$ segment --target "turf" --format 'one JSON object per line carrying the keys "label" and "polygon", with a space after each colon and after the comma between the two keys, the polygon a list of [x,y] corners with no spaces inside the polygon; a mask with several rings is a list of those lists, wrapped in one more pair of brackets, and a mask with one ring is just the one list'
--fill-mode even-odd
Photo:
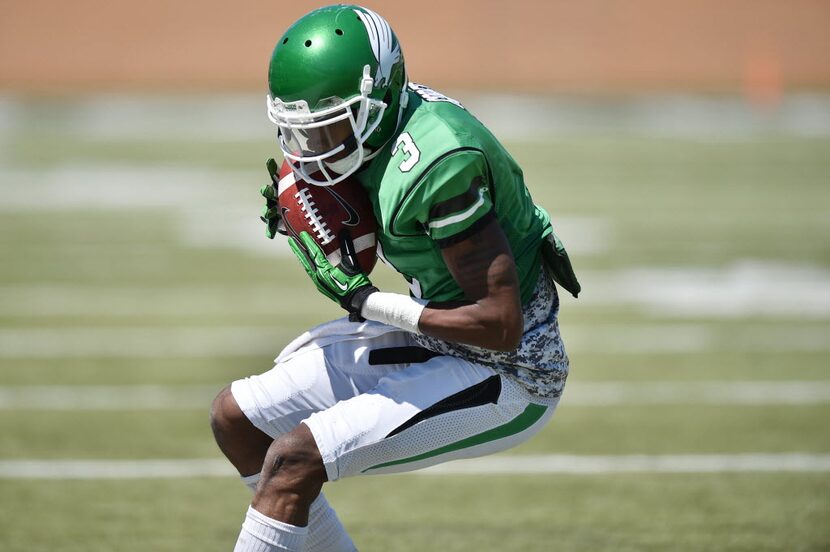
{"label": "turf", "polygon": [[[437,476],[377,476],[337,482],[326,492],[361,550],[446,551],[650,550],[817,551],[830,547],[830,532],[825,521],[830,514],[830,483],[825,476],[808,474],[716,475],[519,476],[478,478]],[[229,550],[233,546],[249,494],[238,482],[229,480],[191,479],[177,480],[66,482],[0,481],[0,527],[4,551],[129,551]]]}
{"label": "turf", "polygon": [[[750,452],[830,452],[830,436],[826,430],[826,421],[830,415],[830,405],[770,406],[728,406],[694,405],[588,407],[568,405],[564,399],[552,422],[533,439],[509,452],[520,454],[552,453],[605,454],[731,453]],[[210,399],[207,395],[203,410],[81,411],[34,411],[20,410],[0,416],[0,448],[5,458],[185,458],[219,456],[207,423]]]}
{"label": "turf", "polygon": [[[263,159],[275,152],[269,136],[240,140],[76,135],[66,125],[47,131],[45,124],[57,113],[70,113],[78,106],[58,101],[25,106],[25,121],[0,150],[0,190],[9,204],[0,207],[0,385],[5,391],[21,385],[185,385],[219,389],[233,379],[267,370],[279,349],[306,327],[340,315],[337,307],[315,292],[296,263],[279,246],[247,247],[265,241],[257,222]],[[724,269],[747,262],[830,270],[830,138],[763,134],[724,142],[607,133],[571,136],[506,144],[521,164],[534,198],[550,211],[578,269],[613,278],[617,271],[639,268]],[[826,472],[660,475],[375,476],[336,482],[327,492],[362,550],[516,550],[825,550],[830,548],[830,478]],[[571,339],[572,382],[830,381],[830,347],[830,315],[736,315],[729,318],[656,313],[616,302],[591,303],[588,285],[584,301],[562,298],[562,333]],[[0,551],[230,550],[250,496],[234,478],[170,480],[0,480]],[[551,423],[534,439],[506,454],[589,454],[830,452],[828,403],[756,406],[685,404],[602,406],[568,405],[567,394]],[[203,408],[126,411],[0,409],[0,459],[87,459],[220,458],[207,423],[209,392]],[[72,332],[135,343],[145,331],[174,346],[193,332],[235,327],[263,329],[249,350],[216,354],[64,354],[58,342]],[[103,206],[60,201],[86,183],[64,179],[76,171],[93,178],[99,170],[151,176],[171,170],[211,175],[211,182],[174,184],[169,195],[148,182],[144,205],[132,205],[120,196],[118,177],[103,190]],[[704,331],[713,336],[711,349],[665,350],[657,340],[626,352],[605,349],[614,333],[647,328]],[[406,287],[392,271],[380,267],[371,277],[383,289],[401,291]],[[784,281],[764,301],[785,302],[797,281]],[[55,342],[21,343],[33,335],[55,336]],[[233,226],[234,217],[252,221],[251,226]]]}

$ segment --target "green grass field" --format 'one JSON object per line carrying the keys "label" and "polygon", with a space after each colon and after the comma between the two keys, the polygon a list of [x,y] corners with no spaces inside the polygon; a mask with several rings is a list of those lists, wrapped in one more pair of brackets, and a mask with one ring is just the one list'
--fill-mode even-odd
{"label": "green grass field", "polygon": [[[118,137],[49,129],[60,104],[22,104],[19,124],[0,141],[0,411],[0,551],[231,550],[249,500],[249,493],[235,478],[49,479],[3,475],[3,462],[45,460],[220,459],[207,423],[211,395],[235,378],[269,369],[280,348],[305,328],[341,314],[313,289],[283,244],[266,243],[258,219],[265,158],[274,153],[269,132],[259,139],[181,138],[147,134]],[[536,438],[503,456],[791,453],[830,454],[830,185],[830,138],[765,135],[719,141],[593,133],[506,145],[522,165],[534,198],[549,210],[583,277],[583,297],[562,299],[561,325],[572,362],[573,405],[566,394],[551,424]],[[830,472],[825,468],[798,472],[634,473],[374,476],[333,483],[326,492],[362,551],[726,550],[830,550]],[[100,397],[146,385],[184,399],[141,408],[124,404],[82,408],[71,392],[100,386]],[[773,390],[748,399],[684,397],[683,386],[714,384],[739,391],[752,382]],[[623,401],[576,401],[603,384],[635,392]],[[672,384],[681,394],[649,402],[635,390],[654,384]],[[384,290],[405,290],[392,272],[379,267],[372,277]],[[19,398],[44,392],[58,397],[34,403]],[[773,393],[793,383],[796,389],[786,402]]]}

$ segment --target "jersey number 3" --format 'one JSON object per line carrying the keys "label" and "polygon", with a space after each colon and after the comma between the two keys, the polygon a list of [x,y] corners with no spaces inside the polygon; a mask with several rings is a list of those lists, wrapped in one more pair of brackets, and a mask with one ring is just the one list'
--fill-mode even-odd
{"label": "jersey number 3", "polygon": [[408,172],[416,165],[420,158],[420,151],[414,142],[411,136],[408,132],[403,132],[398,137],[392,150],[392,156],[396,155],[399,150],[403,151],[404,157],[403,161],[400,163],[399,168],[404,173]]}

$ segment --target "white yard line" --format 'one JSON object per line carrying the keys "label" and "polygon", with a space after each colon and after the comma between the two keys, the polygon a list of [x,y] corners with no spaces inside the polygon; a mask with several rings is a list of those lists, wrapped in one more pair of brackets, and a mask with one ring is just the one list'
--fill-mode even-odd
{"label": "white yard line", "polygon": [[0,166],[0,188],[4,193],[4,200],[0,205],[0,212],[29,212],[45,208],[39,198],[48,197],[55,199],[48,206],[49,211],[135,209],[183,209],[194,208],[203,203],[193,198],[210,197],[210,204],[226,207],[256,206],[258,202],[251,192],[256,190],[264,172],[253,168],[245,170],[187,167],[91,164],[64,166],[46,169],[7,168]]}
{"label": "white yard line", "polygon": [[[276,354],[289,337],[286,328],[255,326],[191,327],[79,327],[57,328],[0,328],[0,358],[193,358],[213,356],[256,356]],[[561,326],[567,351],[622,354],[715,352],[722,351],[745,352],[830,352],[830,327],[812,324],[746,324],[735,327],[722,328],[704,323],[600,324],[568,323]]]}
{"label": "white yard line", "polygon": [[187,358],[213,356],[248,356],[275,355],[288,336],[280,335],[280,330],[275,328],[235,326],[226,327],[124,327],[25,329],[0,329],[0,358],[88,358],[99,357],[122,358]]}
{"label": "white yard line", "polygon": [[274,304],[267,298],[276,298],[280,296],[279,290],[272,284],[248,285],[188,285],[142,286],[99,286],[60,284],[18,284],[14,285],[0,285],[0,315],[30,318],[42,318],[66,316],[77,316],[89,319],[105,316],[130,318],[147,317],[216,316],[268,314],[274,314]]}
{"label": "white yard line", "polygon": [[[44,208],[39,198],[50,197],[49,210],[68,212],[80,210],[128,210],[132,212],[143,209],[168,210],[176,224],[175,243],[189,247],[230,248],[271,257],[293,257],[285,239],[266,240],[263,235],[262,225],[258,216],[260,205],[256,191],[263,182],[264,170],[203,169],[194,167],[122,166],[114,167],[106,165],[60,167],[52,169],[36,169],[4,168],[0,162],[0,191],[4,200],[0,204],[0,213],[40,213]],[[613,244],[614,230],[612,221],[595,217],[560,215],[557,219],[557,231],[568,238],[569,252],[577,254],[595,254],[603,252]],[[194,197],[211,197],[209,202],[194,201]]]}
{"label": "white yard line", "polygon": [[567,351],[625,354],[720,352],[821,352],[830,351],[830,328],[822,325],[798,323],[756,324],[748,323],[737,326],[720,327],[702,322],[698,323],[652,323],[600,324],[563,323],[561,329]]}
{"label": "white yard line", "polygon": [[423,473],[436,475],[447,474],[469,475],[486,474],[490,475],[505,474],[596,474],[619,473],[710,473],[733,472],[811,472],[830,471],[830,454],[783,453],[779,454],[767,454],[751,453],[744,454],[635,455],[602,455],[596,456],[578,455],[496,456],[443,464],[426,469]]}
{"label": "white yard line", "polygon": [[102,386],[73,386],[44,385],[38,386],[0,387],[0,410],[133,410],[206,410],[223,385],[179,386],[144,385]]}
{"label": "white yard line", "polygon": [[657,405],[707,404],[716,405],[802,405],[830,403],[830,382],[816,381],[708,381],[682,382],[646,382],[603,382],[591,383],[571,382],[566,387],[561,404],[580,406]]}
{"label": "white yard line", "polygon": [[[744,472],[830,472],[830,454],[787,453],[775,454],[748,453],[744,454],[633,455],[549,455],[517,456],[503,455],[451,462],[412,473],[416,475],[490,475],[575,474],[652,473],[719,473]],[[204,477],[234,477],[236,473],[227,461],[219,459],[191,459],[187,460],[0,460],[0,479],[36,479],[45,480],[68,479],[138,479]]]}
{"label": "white yard line", "polygon": [[[748,317],[787,318],[818,321],[830,319],[830,269],[805,264],[799,265],[741,260],[724,267],[643,267],[632,269],[579,271],[584,291],[576,306],[626,307],[649,315],[688,318],[738,319]],[[275,297],[280,291],[273,285],[189,285],[141,286],[121,285],[101,286],[58,284],[0,284],[0,315],[25,317],[78,316],[88,319],[97,316],[113,316],[117,317],[250,314],[273,312],[273,304],[262,297]],[[248,241],[252,247],[266,246],[269,254],[275,257],[290,253],[282,240],[270,241],[260,238],[258,225],[252,231],[229,235],[221,229],[215,239],[204,232],[212,232],[197,223],[190,242],[194,245],[224,244],[227,239],[237,239],[240,244]],[[572,235],[591,241],[603,226],[600,221],[575,219],[566,219],[565,226],[573,225]],[[100,255],[100,245],[85,246],[89,255]],[[786,296],[779,295],[782,288],[786,288]],[[241,219],[252,218],[243,213]]]}
{"label": "white yard line", "polygon": [[[641,267],[634,269],[602,270],[582,270],[579,274],[584,290],[576,306],[623,307],[657,317],[732,319],[751,317],[780,318],[821,321],[830,319],[830,269],[806,264],[793,265],[744,259],[723,267]],[[58,284],[0,284],[0,315],[25,317],[78,316],[88,319],[97,316],[115,316],[120,317],[201,315],[256,314],[273,311],[272,303],[262,299],[280,293],[274,285],[189,285],[141,286],[121,285],[101,286]],[[254,228],[230,234],[224,226],[215,231],[204,228],[202,215],[194,214],[193,232],[185,223],[179,235],[190,245],[207,246],[227,245],[229,240],[252,247],[263,247],[270,256],[291,255],[283,240],[261,240],[259,221],[244,211],[238,216],[247,225],[253,218]],[[579,236],[585,243],[583,249],[610,242],[612,232],[599,220],[574,217],[557,224],[559,231],[564,226],[568,235]],[[100,245],[75,245],[81,248],[77,254],[100,255]],[[153,254],[162,252],[164,246],[144,246]],[[236,220],[226,212],[210,220]]]}
{"label": "white yard line", "polygon": [[[810,405],[830,403],[830,382],[816,381],[699,381],[695,382],[572,382],[567,385],[562,404],[571,406],[592,407],[635,405],[685,405],[703,404],[740,406],[745,405]],[[0,386],[0,410],[108,410],[175,410],[206,409],[222,385],[172,386],[155,385],[83,386],[42,385],[38,386]]]}
{"label": "white yard line", "polygon": [[730,319],[761,316],[771,318],[784,316],[802,319],[824,320],[830,318],[830,271],[823,267],[805,264],[792,264],[744,259],[723,267],[644,267],[616,270],[584,270],[579,275],[585,293],[581,294],[579,305],[624,305],[652,315],[673,317]]}
{"label": "white yard line", "polygon": [[226,460],[210,459],[189,459],[185,460],[6,460],[0,461],[0,479],[136,479],[159,478],[204,477],[221,477],[232,476],[236,474],[232,466]]}

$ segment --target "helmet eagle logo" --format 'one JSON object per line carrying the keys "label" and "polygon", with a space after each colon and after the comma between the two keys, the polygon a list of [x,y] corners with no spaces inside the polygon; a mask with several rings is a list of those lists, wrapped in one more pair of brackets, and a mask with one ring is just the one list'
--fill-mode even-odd
{"label": "helmet eagle logo", "polygon": [[386,20],[374,12],[365,8],[354,10],[364,25],[366,29],[374,56],[379,65],[374,80],[374,88],[382,87],[389,84],[392,68],[401,58],[401,51],[400,46],[393,34],[390,26]]}

